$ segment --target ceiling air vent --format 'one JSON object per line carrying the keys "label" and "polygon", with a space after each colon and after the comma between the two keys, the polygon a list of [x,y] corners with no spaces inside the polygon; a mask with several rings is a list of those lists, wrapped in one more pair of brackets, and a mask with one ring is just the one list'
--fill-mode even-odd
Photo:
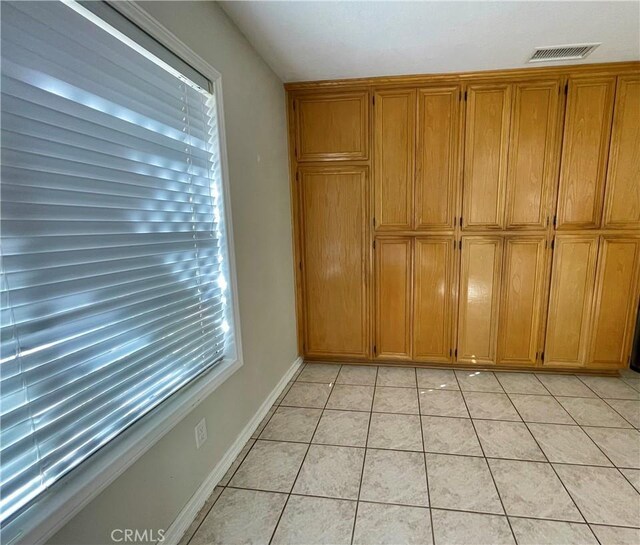
{"label": "ceiling air vent", "polygon": [[535,51],[528,62],[544,62],[568,60],[577,60],[586,58],[590,54],[601,44],[599,43],[593,43],[589,44],[575,44],[556,46],[551,46],[537,47]]}

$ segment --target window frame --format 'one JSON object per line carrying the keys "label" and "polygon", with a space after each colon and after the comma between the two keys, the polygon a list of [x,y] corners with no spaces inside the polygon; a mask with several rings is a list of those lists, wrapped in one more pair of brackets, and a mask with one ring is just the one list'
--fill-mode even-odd
{"label": "window frame", "polygon": [[244,363],[243,357],[231,201],[223,100],[222,75],[176,36],[135,2],[130,0],[106,1],[109,5],[204,76],[209,79],[215,99],[218,131],[219,152],[226,245],[228,256],[227,268],[231,303],[228,311],[232,321],[231,352],[235,357],[227,357],[170,396],[44,492],[28,507],[1,529],[2,542],[9,544],[25,541],[35,544],[45,543],[51,537],[170,431],[198,405],[237,371]]}

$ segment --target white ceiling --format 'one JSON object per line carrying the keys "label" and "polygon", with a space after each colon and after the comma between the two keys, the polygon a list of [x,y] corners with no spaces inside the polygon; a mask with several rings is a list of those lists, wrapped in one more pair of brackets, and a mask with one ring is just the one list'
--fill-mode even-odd
{"label": "white ceiling", "polygon": [[452,72],[540,66],[560,63],[526,64],[535,46],[593,42],[602,42],[601,46],[581,63],[640,60],[640,2],[539,1],[523,2],[368,2],[364,1],[342,2],[264,1],[220,2],[222,7],[272,68],[285,82],[404,74]]}

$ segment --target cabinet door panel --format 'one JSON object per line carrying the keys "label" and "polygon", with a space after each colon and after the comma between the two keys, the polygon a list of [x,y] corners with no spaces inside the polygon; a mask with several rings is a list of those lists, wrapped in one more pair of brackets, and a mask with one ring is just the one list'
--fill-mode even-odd
{"label": "cabinet door panel", "polygon": [[454,297],[454,237],[434,237],[432,238],[419,238],[415,239],[414,262],[414,310],[413,333],[413,355],[415,360],[424,361],[451,362],[452,324]]}
{"label": "cabinet door panel", "polygon": [[595,274],[598,240],[596,236],[584,235],[556,236],[552,270],[545,349],[545,365],[581,366],[585,363],[588,328]]}
{"label": "cabinet door panel", "polygon": [[390,238],[378,237],[376,241],[376,312],[377,316],[376,325],[376,340],[377,356],[386,359],[409,359],[411,355],[411,253],[411,238]]}
{"label": "cabinet door panel", "polygon": [[298,161],[355,160],[368,158],[368,92],[355,92],[353,93],[328,94],[298,97],[293,104],[296,111],[296,156]]}
{"label": "cabinet door panel", "polygon": [[640,237],[604,236],[600,244],[594,301],[593,317],[590,337],[591,341],[587,366],[598,367],[608,366],[619,368],[626,366],[626,359],[632,338],[638,300],[638,276],[640,265]]}
{"label": "cabinet door panel", "polygon": [[418,90],[418,117],[416,153],[415,229],[434,229],[453,228],[455,224],[456,191],[459,181],[458,147],[460,115],[458,86]]}
{"label": "cabinet door panel", "polygon": [[615,77],[569,79],[568,101],[566,108],[557,213],[557,228],[594,228],[599,227],[602,209],[604,180],[607,163],[615,81]]}
{"label": "cabinet door panel", "polygon": [[604,226],[611,228],[640,228],[640,78],[636,76],[619,76],[609,158],[605,203]]}
{"label": "cabinet door panel", "polygon": [[548,189],[554,186],[553,179],[556,173],[557,130],[559,81],[552,81],[514,84],[514,102],[510,143],[507,179],[506,228],[527,228],[532,229],[545,228],[549,211],[547,203]]}
{"label": "cabinet door panel", "polygon": [[540,330],[540,320],[546,264],[545,236],[511,237],[505,240],[500,318],[498,340],[498,363],[506,365],[535,365],[537,361],[537,353]]}
{"label": "cabinet door panel", "polygon": [[375,186],[375,211],[376,225],[379,230],[410,229],[412,225],[414,160],[415,150],[415,107],[416,95],[414,90],[407,91],[383,91],[375,94],[375,166],[374,170]]}
{"label": "cabinet door panel", "polygon": [[368,199],[365,167],[301,168],[300,185],[300,200],[303,261],[303,286],[305,314],[305,355],[333,355],[357,357],[365,357],[368,353],[368,315],[366,291],[366,265],[369,253],[367,205]]}
{"label": "cabinet door panel", "polygon": [[496,342],[500,281],[501,273],[502,239],[498,237],[478,236],[478,237],[462,237],[460,294],[459,298],[458,341],[458,361],[462,362],[495,364]]}
{"label": "cabinet door panel", "polygon": [[465,140],[464,190],[463,199],[463,228],[499,228],[503,227],[504,191],[506,171],[509,131],[511,86],[507,85],[471,85],[468,89]]}

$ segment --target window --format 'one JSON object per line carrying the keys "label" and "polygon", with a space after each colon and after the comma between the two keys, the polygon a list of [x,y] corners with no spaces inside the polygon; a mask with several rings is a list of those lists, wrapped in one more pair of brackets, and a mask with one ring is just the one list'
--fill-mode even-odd
{"label": "window", "polygon": [[208,80],[105,4],[64,2],[2,2],[2,147],[0,296],[1,300],[0,408],[1,420],[1,520],[5,524],[41,496],[52,485],[187,384],[236,359],[237,340],[225,215],[216,97]]}

